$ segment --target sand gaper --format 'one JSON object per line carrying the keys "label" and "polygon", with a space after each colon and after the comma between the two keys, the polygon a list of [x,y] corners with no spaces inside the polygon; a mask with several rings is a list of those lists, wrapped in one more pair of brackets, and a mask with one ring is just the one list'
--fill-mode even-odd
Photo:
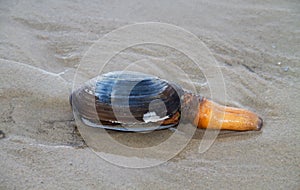
{"label": "sand gaper", "polygon": [[89,126],[122,131],[146,131],[158,129],[163,129],[176,126],[181,122],[189,122],[200,128],[243,131],[254,130],[260,130],[263,124],[263,120],[256,114],[250,111],[244,109],[222,106],[207,99],[199,95],[196,95],[183,89],[178,85],[151,75],[136,72],[126,71],[116,71],[104,74],[87,81],[84,85],[72,92],[70,99],[71,104],[76,117],[80,119],[84,124]]}

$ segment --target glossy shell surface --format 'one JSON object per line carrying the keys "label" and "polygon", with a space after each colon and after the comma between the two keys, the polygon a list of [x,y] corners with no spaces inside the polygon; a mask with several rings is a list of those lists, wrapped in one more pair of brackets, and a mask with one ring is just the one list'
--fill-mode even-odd
{"label": "glossy shell surface", "polygon": [[147,131],[157,129],[169,128],[178,124],[179,118],[174,120],[173,117],[180,117],[181,97],[183,93],[182,89],[176,85],[170,83],[166,81],[154,76],[136,72],[122,71],[118,71],[116,72],[111,72],[92,79],[87,82],[83,86],[72,93],[71,102],[74,112],[79,119],[85,124],[92,127],[97,127],[116,130],[127,131]]}

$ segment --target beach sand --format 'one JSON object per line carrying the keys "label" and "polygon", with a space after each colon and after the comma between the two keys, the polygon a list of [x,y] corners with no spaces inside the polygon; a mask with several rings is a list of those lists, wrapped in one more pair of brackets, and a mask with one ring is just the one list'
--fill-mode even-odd
{"label": "beach sand", "polygon": [[[296,1],[251,1],[233,0],[226,3],[220,0],[195,2],[191,1],[153,1],[149,2],[129,1],[84,1],[80,2],[66,1],[6,1],[0,2],[0,129],[6,136],[0,139],[0,189],[229,189],[300,189],[300,95],[300,4]],[[157,166],[141,169],[124,168],[110,163],[97,156],[84,142],[77,130],[69,100],[69,95],[72,90],[74,76],[81,59],[92,44],[104,35],[122,26],[147,21],[170,23],[190,31],[206,44],[216,59],[222,72],[226,89],[226,104],[251,110],[259,114],[264,120],[263,131],[242,133],[234,132],[222,132],[208,150],[201,155],[198,151],[204,130],[197,129],[194,136],[181,152],[169,160]],[[161,137],[168,138],[168,131],[160,131],[149,135],[111,132],[112,137],[132,147],[154,146]],[[135,54],[148,55],[154,58],[163,58],[165,53],[156,53],[154,47],[135,48]],[[168,58],[179,64],[186,60],[182,57],[167,54]],[[201,89],[201,85],[205,83],[195,73],[193,81]],[[203,95],[210,95],[204,84]]]}

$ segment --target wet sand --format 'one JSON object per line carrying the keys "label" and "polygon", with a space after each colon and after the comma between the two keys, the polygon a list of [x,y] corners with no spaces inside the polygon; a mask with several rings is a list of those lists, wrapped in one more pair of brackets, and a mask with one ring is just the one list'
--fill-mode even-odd
{"label": "wet sand", "polygon": [[[217,0],[199,2],[185,1],[174,3],[170,1],[145,3],[131,1],[113,2],[109,1],[105,2],[88,1],[75,3],[70,1],[35,2],[1,1],[0,6],[0,130],[5,133],[5,138],[0,138],[0,189],[182,189],[300,189],[300,142],[299,114],[300,74],[299,66],[300,58],[300,4],[296,1],[266,1],[232,1],[227,3]],[[82,57],[90,46],[103,35],[122,26],[145,21],[167,22],[182,27],[193,33],[209,47],[217,61],[223,74],[226,87],[226,104],[253,110],[264,118],[264,126],[261,132],[222,132],[207,152],[200,154],[198,150],[203,134],[203,130],[197,130],[188,144],[180,153],[168,161],[158,166],[141,169],[133,169],[116,166],[100,158],[86,146],[76,127],[69,101],[74,75]],[[124,144],[134,147],[154,146],[162,138],[168,138],[169,131],[162,131],[151,135],[118,133],[112,132],[111,136]],[[125,53],[133,56],[144,55],[159,59],[165,56],[178,64],[189,61],[177,54],[155,53],[155,47],[143,47]],[[209,96],[209,90],[204,81],[191,69],[187,68],[192,76],[192,81],[203,94]]]}

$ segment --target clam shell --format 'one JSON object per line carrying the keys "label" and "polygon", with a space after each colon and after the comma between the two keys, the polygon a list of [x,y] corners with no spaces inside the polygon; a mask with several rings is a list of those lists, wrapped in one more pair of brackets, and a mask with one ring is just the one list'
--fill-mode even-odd
{"label": "clam shell", "polygon": [[164,124],[165,121],[179,114],[180,115],[181,100],[180,99],[183,94],[183,90],[179,87],[166,81],[154,76],[136,72],[122,71],[118,71],[116,72],[111,72],[92,79],[87,82],[80,88],[74,91],[71,96],[71,102],[74,112],[79,119],[85,124],[92,127],[97,127],[125,131],[144,131],[167,128],[178,125],[179,119],[172,123]]}

